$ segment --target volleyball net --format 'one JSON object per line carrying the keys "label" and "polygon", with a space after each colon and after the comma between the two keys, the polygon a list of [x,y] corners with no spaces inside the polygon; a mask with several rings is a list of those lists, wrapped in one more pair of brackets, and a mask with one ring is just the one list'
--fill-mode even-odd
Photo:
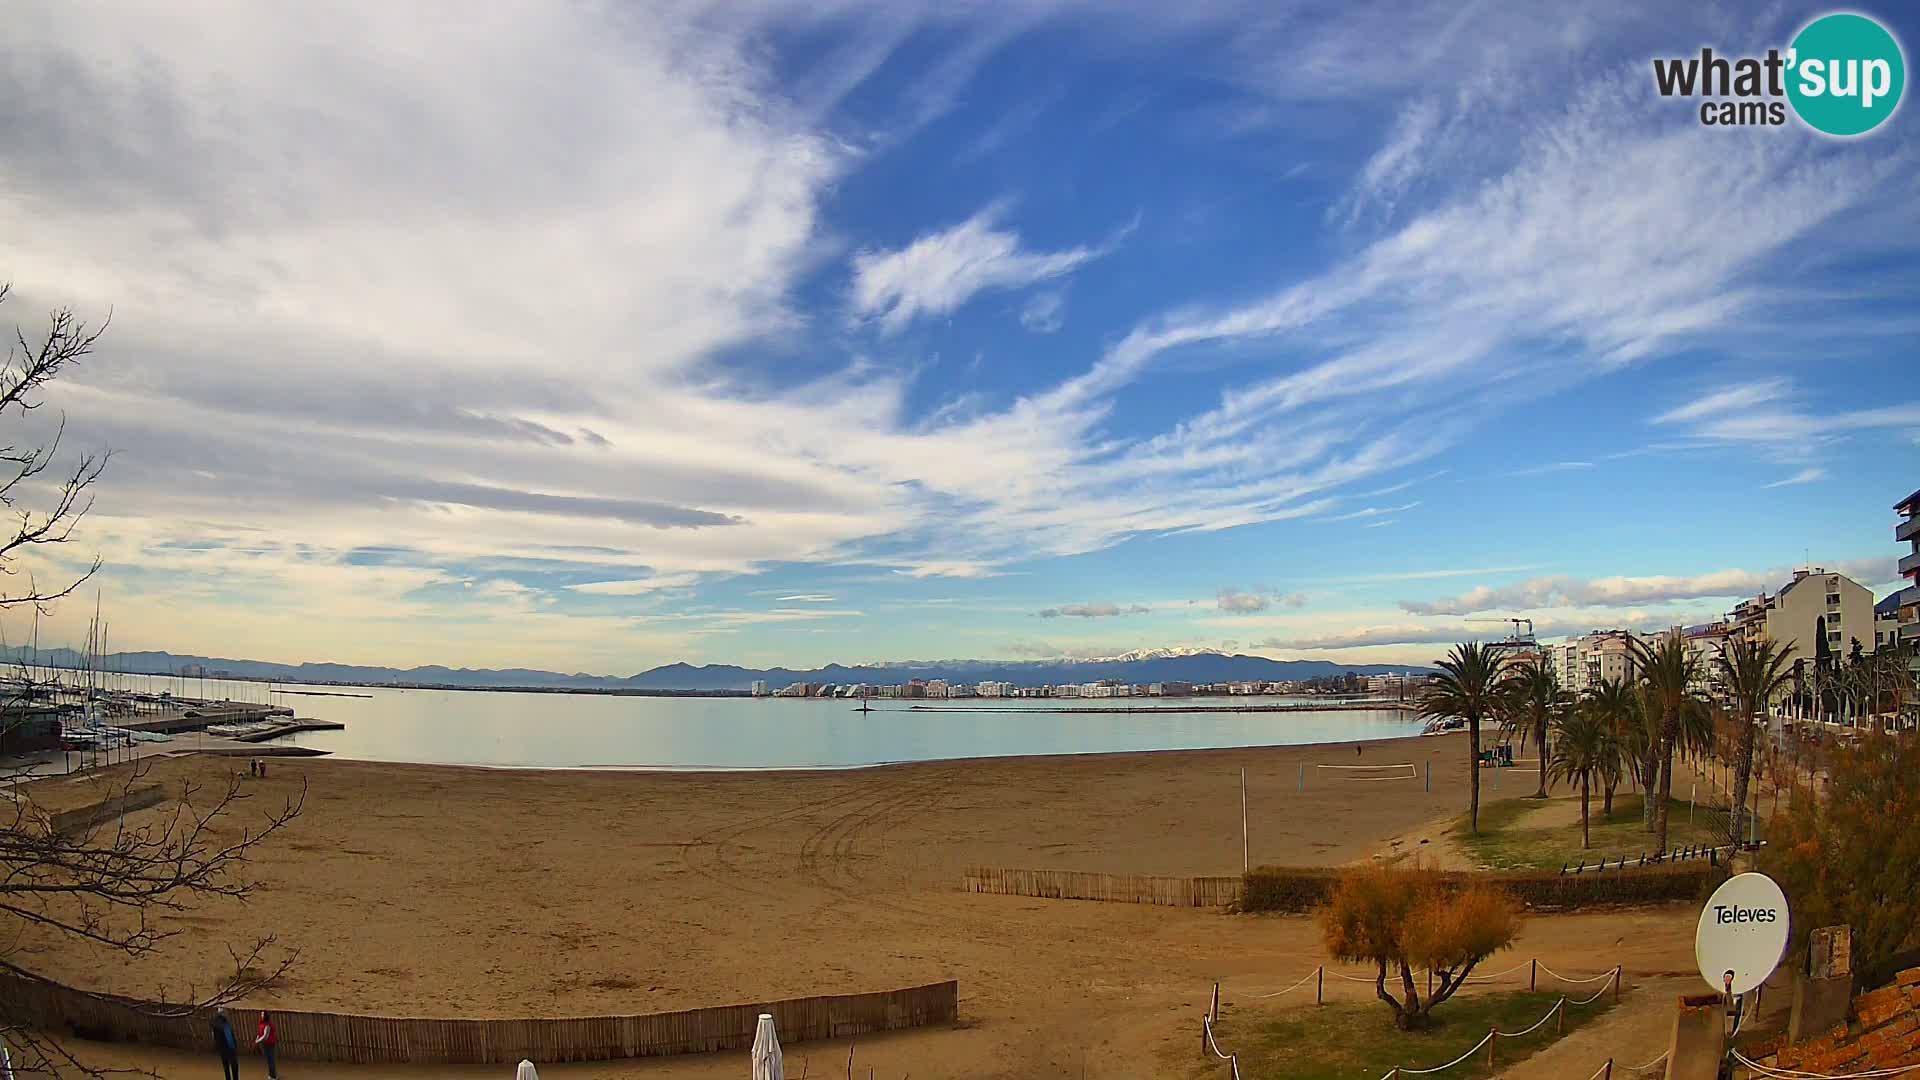
{"label": "volleyball net", "polygon": [[1420,772],[1416,763],[1368,764],[1323,764],[1315,764],[1317,778],[1329,780],[1360,781],[1399,781],[1420,779]]}

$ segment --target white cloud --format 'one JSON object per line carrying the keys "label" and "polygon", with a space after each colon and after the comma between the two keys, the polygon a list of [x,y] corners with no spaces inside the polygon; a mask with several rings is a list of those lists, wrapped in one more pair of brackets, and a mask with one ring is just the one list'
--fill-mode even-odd
{"label": "white cloud", "polygon": [[1814,483],[1824,479],[1826,475],[1826,470],[1815,467],[1803,469],[1789,477],[1763,485],[1764,488],[1769,489]]}
{"label": "white cloud", "polygon": [[1507,472],[1505,476],[1515,478],[1539,476],[1565,472],[1585,470],[1593,467],[1593,462],[1574,460],[1569,460],[1528,467]]}
{"label": "white cloud", "polygon": [[1368,507],[1318,519],[1327,522],[1334,522],[1391,516],[1417,508],[1423,504],[1419,501],[1412,501],[1398,506],[1380,507]]}
{"label": "white cloud", "polygon": [[902,249],[891,251],[865,251],[854,254],[853,313],[860,318],[874,318],[883,332],[898,332],[918,316],[951,314],[982,290],[1018,288],[1062,276],[1103,253],[1100,248],[1078,247],[1056,252],[1024,251],[1018,232],[996,227],[1004,209],[992,205],[965,222],[940,232],[924,234]]}
{"label": "white cloud", "polygon": [[[1725,569],[1692,576],[1620,576],[1585,580],[1565,575],[1536,577],[1505,586],[1481,586],[1455,596],[1431,601],[1401,601],[1402,610],[1419,615],[1462,615],[1494,611],[1528,611],[1567,607],[1630,607],[1692,599],[1746,596],[1777,589],[1791,579],[1792,568],[1777,568],[1756,572],[1739,569]],[[1869,585],[1882,584],[1892,578],[1893,559],[1869,558],[1819,564]]]}
{"label": "white cloud", "polygon": [[1265,610],[1272,602],[1265,594],[1257,592],[1250,593],[1234,589],[1222,589],[1219,592],[1216,603],[1217,608],[1222,611],[1233,612],[1248,612]]}
{"label": "white cloud", "polygon": [[1273,606],[1296,608],[1303,606],[1307,601],[1307,594],[1296,592],[1283,594],[1271,589],[1246,590],[1223,588],[1217,593],[1215,606],[1219,611],[1233,613],[1247,613],[1264,611]]}
{"label": "white cloud", "polygon": [[[0,230],[17,293],[7,315],[67,303],[116,318],[102,349],[53,402],[90,441],[127,448],[101,492],[122,533],[101,546],[111,565],[178,577],[147,600],[153,645],[169,644],[164,594],[189,599],[254,556],[159,557],[159,541],[197,527],[265,523],[278,543],[341,553],[378,546],[405,550],[401,566],[288,569],[304,595],[271,622],[210,596],[189,621],[340,656],[382,639],[438,660],[492,632],[508,647],[633,656],[636,645],[683,648],[686,636],[590,620],[537,645],[500,614],[526,598],[487,594],[471,620],[417,597],[392,609],[458,625],[441,638],[342,615],[439,587],[456,561],[508,557],[594,567],[580,596],[637,596],[781,563],[880,564],[903,578],[994,576],[1018,559],[1092,552],[1128,539],[1330,514],[1383,476],[1444,451],[1556,364],[1565,382],[1724,330],[1764,286],[1780,296],[1773,262],[1825,222],[1882,195],[1885,141],[1833,150],[1806,139],[1729,139],[1652,113],[1643,82],[1576,89],[1566,113],[1498,127],[1499,150],[1437,171],[1456,112],[1486,98],[1488,71],[1523,71],[1608,27],[1635,24],[1628,15],[1508,13],[1507,34],[1485,34],[1487,11],[1457,15],[1361,4],[1344,23],[1260,11],[1181,10],[1102,29],[1143,42],[1235,24],[1249,60],[1226,74],[1287,102],[1402,93],[1458,66],[1461,40],[1487,40],[1432,123],[1408,121],[1361,180],[1392,228],[1340,246],[1353,253],[1244,305],[1203,305],[1141,320],[1079,376],[1013,401],[928,410],[907,371],[820,348],[791,298],[834,246],[819,218],[822,198],[861,158],[824,116],[913,33],[918,15],[869,24],[789,94],[773,84],[766,29],[808,11],[623,9],[504,0],[477,20],[366,0],[342,0],[322,35],[247,5],[169,7],[163,14],[79,0],[28,6],[0,40],[0,98],[38,103],[0,118]],[[855,305],[885,329],[956,309],[982,291],[1056,282],[1111,246],[1046,249],[989,214],[856,261]],[[1205,346],[1257,367],[1226,373],[1218,404],[1196,415],[1117,415],[1134,379],[1171,352]],[[908,107],[922,118],[944,109],[1005,33],[974,28]],[[742,370],[712,358],[767,339],[801,340],[819,377]],[[1406,18],[1410,34],[1360,34]]]}
{"label": "white cloud", "polygon": [[[1920,400],[1817,413],[1800,402],[1805,396],[1790,379],[1780,377],[1720,388],[1654,416],[1654,424],[1684,425],[1692,437],[1711,443],[1749,448],[1776,462],[1805,462],[1818,451],[1850,436],[1873,431],[1920,428]],[[1820,470],[1807,469],[1801,475]]]}
{"label": "white cloud", "polygon": [[592,595],[617,596],[638,596],[665,590],[690,587],[698,582],[700,575],[689,573],[679,573],[643,578],[584,583],[567,586],[570,590]]}
{"label": "white cloud", "polygon": [[1046,291],[1034,295],[1023,308],[1020,319],[1023,326],[1037,333],[1054,333],[1064,326],[1064,294],[1058,291]]}
{"label": "white cloud", "polygon": [[795,594],[776,597],[776,601],[781,602],[827,603],[833,601],[835,597],[825,594]]}
{"label": "white cloud", "polygon": [[1043,609],[1037,612],[1038,617],[1049,619],[1064,617],[1091,618],[1104,618],[1125,615],[1150,613],[1153,608],[1137,604],[1122,606],[1111,603],[1094,603],[1092,604],[1075,604]]}

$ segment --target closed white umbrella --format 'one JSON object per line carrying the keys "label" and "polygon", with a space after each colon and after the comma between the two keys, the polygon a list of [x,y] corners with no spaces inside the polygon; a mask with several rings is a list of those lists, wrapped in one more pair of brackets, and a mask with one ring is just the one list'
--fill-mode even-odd
{"label": "closed white umbrella", "polygon": [[538,1080],[536,1068],[530,1060],[523,1059],[516,1068],[516,1080]]}
{"label": "closed white umbrella", "polygon": [[760,1014],[758,1021],[751,1057],[752,1067],[752,1080],[784,1080],[783,1058],[775,1030],[774,1019],[771,1014]]}

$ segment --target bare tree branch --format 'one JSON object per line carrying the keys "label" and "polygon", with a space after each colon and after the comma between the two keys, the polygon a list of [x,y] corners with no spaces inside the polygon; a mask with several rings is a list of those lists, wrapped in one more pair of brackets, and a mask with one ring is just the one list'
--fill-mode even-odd
{"label": "bare tree branch", "polygon": [[[0,980],[46,983],[59,973],[31,971],[14,959],[28,940],[62,937],[135,962],[180,932],[161,918],[211,900],[247,900],[256,886],[244,871],[251,851],[295,820],[304,805],[306,784],[276,807],[254,813],[238,772],[212,786],[183,781],[156,807],[132,812],[134,792],[152,796],[150,764],[137,761],[105,774],[103,807],[121,809],[62,829],[60,818],[38,805],[24,769],[0,780]],[[69,543],[93,505],[93,490],[112,454],[83,454],[67,469],[57,465],[66,427],[64,415],[49,439],[28,446],[0,435],[0,577],[24,577],[25,590],[0,591],[0,611],[26,604],[39,616],[94,575],[101,565],[97,558],[64,585],[43,587],[21,558],[35,549]],[[0,421],[23,419],[42,406],[41,391],[91,353],[108,323],[93,328],[63,307],[52,312],[43,333],[33,336],[16,327],[0,370]],[[239,1000],[280,980],[298,957],[266,935],[244,948],[228,948],[233,968],[210,988],[159,993],[153,1002],[118,1004],[169,1017],[189,1016]],[[13,1049],[16,1076],[115,1075],[82,1062],[62,1043],[63,1034],[35,1028],[23,1005],[0,993],[0,1042]],[[0,683],[0,731],[27,714],[49,691],[23,657],[16,676]],[[11,290],[0,282],[0,303]]]}

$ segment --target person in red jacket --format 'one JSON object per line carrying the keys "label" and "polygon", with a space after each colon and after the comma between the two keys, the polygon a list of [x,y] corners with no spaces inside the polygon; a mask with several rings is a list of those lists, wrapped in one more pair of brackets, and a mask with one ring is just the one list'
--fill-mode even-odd
{"label": "person in red jacket", "polygon": [[269,1080],[278,1080],[275,1049],[277,1044],[277,1032],[269,1014],[264,1011],[260,1014],[259,1028],[253,1044],[263,1052]]}

